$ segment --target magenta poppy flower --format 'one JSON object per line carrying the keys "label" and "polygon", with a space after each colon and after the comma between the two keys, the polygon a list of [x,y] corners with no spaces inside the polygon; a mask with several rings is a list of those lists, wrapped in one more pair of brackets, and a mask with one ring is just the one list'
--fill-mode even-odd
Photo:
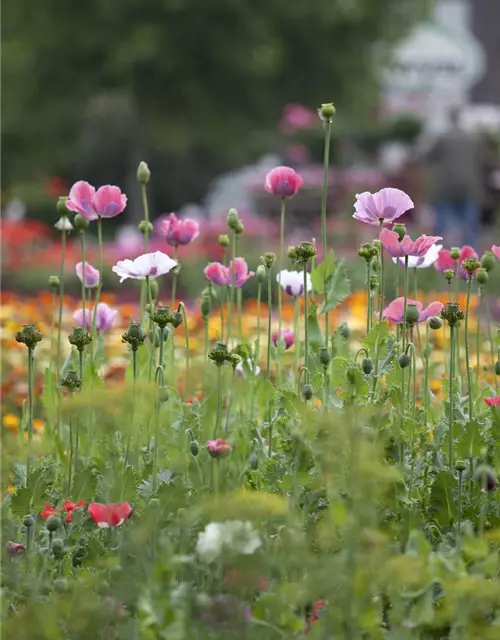
{"label": "magenta poppy flower", "polygon": [[7,553],[11,556],[13,556],[17,555],[23,551],[25,551],[26,548],[24,543],[15,542],[11,541],[7,541],[6,545],[6,549]]}
{"label": "magenta poppy flower", "polygon": [[168,244],[175,247],[187,245],[199,236],[199,223],[193,219],[187,218],[183,220],[179,220],[175,214],[171,213],[167,220],[163,220],[160,224],[160,229]]}
{"label": "magenta poppy flower", "polygon": [[84,285],[88,288],[94,288],[98,286],[100,279],[100,275],[99,270],[94,267],[88,262],[85,263],[85,274],[83,271],[83,262],[78,262],[75,267],[77,276]]}
{"label": "magenta poppy flower", "polygon": [[[451,258],[450,251],[442,248],[439,252],[437,261],[434,264],[435,268],[442,273],[446,270],[454,271],[455,267],[455,262],[453,258]],[[464,260],[472,257],[478,259],[478,254],[473,248],[468,245],[464,245],[460,250],[460,255],[457,261],[458,265],[458,274],[461,279],[466,280],[470,277],[461,265]]]}
{"label": "magenta poppy flower", "polygon": [[[439,315],[444,306],[442,302],[437,301],[430,303],[424,310],[422,302],[407,299],[407,305],[413,305],[417,308],[419,315],[417,322],[423,322],[434,316]],[[383,317],[391,322],[398,324],[402,324],[404,317],[404,297],[399,297],[389,304],[383,311]]]}
{"label": "magenta poppy flower", "polygon": [[500,246],[493,245],[491,248],[492,253],[493,253],[498,260],[500,260]]}
{"label": "magenta poppy flower", "polygon": [[372,225],[389,224],[393,222],[406,212],[414,207],[414,204],[410,197],[403,191],[395,188],[384,188],[375,193],[365,192],[356,195],[356,200],[354,205],[355,211],[353,218],[363,223]]}
{"label": "magenta poppy flower", "polygon": [[127,259],[122,261],[118,261],[117,264],[112,267],[112,271],[120,277],[120,283],[128,278],[144,280],[148,277],[155,277],[169,273],[173,268],[177,266],[177,262],[172,259],[167,255],[159,251],[155,251],[157,252],[144,254],[133,260]]}
{"label": "magenta poppy flower", "polygon": [[100,529],[101,528],[107,528],[121,525],[128,519],[129,519],[132,513],[132,508],[128,502],[121,503],[105,504],[93,502],[88,505],[88,513]]}
{"label": "magenta poppy flower", "polygon": [[[233,279],[233,263],[232,260],[228,267],[226,267],[219,262],[210,263],[204,270],[204,274],[206,278],[218,286],[227,286],[232,285]],[[244,258],[239,257],[234,259],[234,284],[235,288],[239,288],[243,286],[247,280],[255,274],[254,272],[248,270],[248,266]]]}
{"label": "magenta poppy flower", "polygon": [[296,195],[303,184],[303,178],[291,168],[284,166],[279,166],[270,171],[267,175],[265,181],[265,189],[269,192],[282,198],[290,198]]}
{"label": "magenta poppy flower", "polygon": [[[97,332],[104,333],[110,329],[119,311],[110,307],[105,303],[100,303],[97,305],[96,326]],[[79,326],[84,326],[87,331],[90,331],[93,320],[94,310],[85,309],[85,317],[84,314],[83,309],[78,309],[73,313],[73,318]]]}
{"label": "magenta poppy flower", "polygon": [[83,181],[79,181],[73,185],[70,191],[68,200],[66,202],[66,207],[70,210],[80,214],[90,222],[99,218],[111,218],[117,216],[125,209],[127,202],[127,196],[121,192],[119,187],[111,185],[106,185],[101,187],[96,191],[94,187],[87,182]]}
{"label": "magenta poppy flower", "polygon": [[399,258],[407,256],[420,257],[424,257],[432,245],[443,238],[439,236],[429,236],[423,235],[412,241],[409,235],[405,235],[400,242],[398,233],[384,228],[379,235],[379,239],[387,253],[394,258]]}
{"label": "magenta poppy flower", "polygon": [[492,396],[494,397],[489,397],[484,399],[486,404],[491,407],[496,407],[500,406],[500,396]]}
{"label": "magenta poppy flower", "polygon": [[[283,328],[281,331],[281,338],[283,341],[286,349],[288,349],[294,345],[295,341],[295,334],[293,328]],[[275,330],[272,335],[272,343],[277,347],[280,335],[279,330]]]}
{"label": "magenta poppy flower", "polygon": [[207,440],[206,445],[207,450],[211,457],[216,458],[222,458],[228,456],[231,452],[232,448],[230,444],[224,439],[219,438],[215,440]]}

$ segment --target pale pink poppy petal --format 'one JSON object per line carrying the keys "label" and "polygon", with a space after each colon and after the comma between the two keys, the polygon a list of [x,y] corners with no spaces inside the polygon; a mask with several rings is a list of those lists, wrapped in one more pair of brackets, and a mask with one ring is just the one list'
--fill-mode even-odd
{"label": "pale pink poppy petal", "polygon": [[98,189],[93,198],[93,205],[94,209],[99,216],[103,218],[110,218],[119,215],[125,208],[127,201],[126,195],[122,193],[119,187],[111,185],[105,185]]}
{"label": "pale pink poppy petal", "polygon": [[97,219],[97,215],[93,205],[93,199],[95,195],[95,188],[86,181],[78,181],[71,187],[68,200],[66,200],[66,206],[68,210],[81,214],[87,221],[92,221]]}
{"label": "pale pink poppy petal", "polygon": [[399,235],[395,232],[385,228],[380,232],[379,237],[380,241],[383,247],[389,255],[396,258],[404,256],[405,254],[402,250],[401,242],[400,244],[399,239]]}
{"label": "pale pink poppy petal", "polygon": [[491,250],[495,257],[499,260],[500,260],[500,246],[493,245],[491,248]]}
{"label": "pale pink poppy petal", "polygon": [[444,308],[444,304],[439,301],[435,301],[430,303],[426,308],[422,310],[420,314],[419,321],[424,321],[431,317],[435,316],[439,316],[440,312]]}

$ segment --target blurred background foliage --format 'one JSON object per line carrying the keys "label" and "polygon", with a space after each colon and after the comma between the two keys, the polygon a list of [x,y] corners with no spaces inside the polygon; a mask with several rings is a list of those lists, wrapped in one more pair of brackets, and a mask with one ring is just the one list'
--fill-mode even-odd
{"label": "blurred background foliage", "polygon": [[280,139],[277,124],[285,104],[298,103],[312,108],[333,99],[348,129],[372,127],[377,105],[377,67],[397,39],[426,14],[429,0],[310,0],[301,3],[284,0],[138,0],[69,2],[46,0],[42,3],[10,2],[3,6],[3,190],[26,201],[30,216],[53,217],[52,201],[46,192],[47,179],[56,175],[69,184],[80,178],[97,184],[118,183],[129,195],[131,216],[139,205],[135,174],[138,161],[146,158],[155,177],[151,187],[152,211],[174,210],[188,202],[201,202],[212,180],[221,173],[254,161],[264,153],[279,151]]}

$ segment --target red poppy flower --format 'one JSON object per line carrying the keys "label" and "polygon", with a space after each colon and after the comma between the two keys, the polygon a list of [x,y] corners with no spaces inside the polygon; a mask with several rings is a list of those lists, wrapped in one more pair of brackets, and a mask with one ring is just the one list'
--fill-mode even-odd
{"label": "red poppy flower", "polygon": [[44,508],[40,515],[43,520],[47,520],[50,516],[55,515],[59,515],[59,514],[58,510],[53,507],[48,503],[46,503]]}
{"label": "red poppy flower", "polygon": [[86,501],[80,500],[77,504],[69,500],[66,500],[62,505],[62,510],[66,512],[66,516],[65,521],[67,523],[71,523],[72,519],[72,514],[77,508],[86,506]]}
{"label": "red poppy flower", "polygon": [[307,621],[306,626],[304,630],[304,635],[308,635],[312,625],[320,619],[320,613],[322,609],[326,607],[326,600],[317,600],[314,605],[311,613]]}
{"label": "red poppy flower", "polygon": [[6,544],[6,549],[9,555],[13,556],[25,550],[25,544],[21,543],[17,543],[12,541],[8,541]]}
{"label": "red poppy flower", "polygon": [[187,398],[186,403],[192,404],[193,403],[196,401],[199,403],[201,403],[202,399],[201,393],[197,393],[195,396],[191,396]]}
{"label": "red poppy flower", "polygon": [[486,398],[484,399],[485,401],[488,406],[500,406],[500,396],[494,396],[492,397]]}
{"label": "red poppy flower", "polygon": [[131,515],[132,513],[132,508],[128,502],[121,503],[105,504],[93,502],[88,505],[88,513],[97,525],[98,527],[105,528],[122,525]]}

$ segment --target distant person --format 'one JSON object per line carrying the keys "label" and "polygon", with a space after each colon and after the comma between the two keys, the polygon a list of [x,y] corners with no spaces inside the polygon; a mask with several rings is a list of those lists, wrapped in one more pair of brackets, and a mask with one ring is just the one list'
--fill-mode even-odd
{"label": "distant person", "polygon": [[431,201],[436,215],[435,224],[437,234],[442,236],[447,244],[468,244],[477,248],[480,217],[480,205],[483,199],[483,171],[481,145],[474,135],[463,130],[459,123],[460,113],[458,109],[452,109],[449,114],[450,128],[436,139],[425,155],[431,184]]}

